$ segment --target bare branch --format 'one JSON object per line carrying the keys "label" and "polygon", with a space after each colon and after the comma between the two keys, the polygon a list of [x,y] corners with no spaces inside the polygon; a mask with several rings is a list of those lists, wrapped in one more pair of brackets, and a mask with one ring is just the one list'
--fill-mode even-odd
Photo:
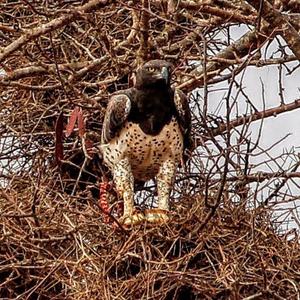
{"label": "bare branch", "polygon": [[[239,126],[259,120],[268,118],[269,117],[276,117],[277,115],[300,108],[300,99],[298,99],[293,102],[287,104],[283,104],[277,107],[272,108],[262,111],[253,113],[253,114],[247,116],[243,116],[231,121],[230,122],[228,126],[229,130]],[[219,135],[227,131],[227,125],[224,123],[217,128],[212,130],[212,133],[214,136]]]}
{"label": "bare branch", "polygon": [[[299,34],[295,28],[290,24],[288,19],[278,11],[272,7],[272,5],[267,1],[263,1],[262,8],[262,15],[265,20],[270,24],[271,24],[282,29],[280,33],[283,37],[299,61],[300,59],[300,38]],[[246,0],[251,5],[257,10],[259,10],[261,4],[261,0]]]}
{"label": "bare branch", "polygon": [[4,48],[0,48],[0,63],[4,61],[4,59],[12,53],[20,48],[25,44],[34,39],[44,34],[59,28],[73,21],[77,18],[81,18],[81,14],[86,13],[92,12],[92,11],[100,8],[109,3],[109,0],[92,0],[84,5],[75,9],[68,11],[68,13],[63,16],[53,20],[34,29],[29,31],[24,34],[19,38]]}
{"label": "bare branch", "polygon": [[[238,40],[216,55],[216,58],[224,60],[221,62],[209,62],[206,67],[208,79],[212,78],[231,65],[227,60],[232,60],[236,59],[236,57],[240,59],[248,55],[262,45],[269,37],[267,36],[257,35],[255,29],[247,33]],[[201,87],[203,84],[203,79],[204,75],[202,66],[199,66],[194,70],[187,76],[183,78],[183,82],[177,87],[186,91],[191,91],[197,87]]]}

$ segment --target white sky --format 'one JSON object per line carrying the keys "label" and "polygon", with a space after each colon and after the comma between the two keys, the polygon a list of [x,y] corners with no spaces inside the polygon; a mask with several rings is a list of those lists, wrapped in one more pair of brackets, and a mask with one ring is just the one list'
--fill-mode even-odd
{"label": "white sky", "polygon": [[[243,76],[243,90],[247,95],[254,105],[259,111],[263,110],[263,91],[264,89],[265,109],[280,106],[279,85],[279,69],[277,65],[263,67],[247,67],[245,73],[241,73],[235,78],[238,83]],[[300,109],[289,112],[274,117],[270,117],[263,121],[263,125],[262,136],[260,142],[262,148],[266,149],[287,135],[290,134],[285,140],[271,149],[269,153],[274,157],[280,156],[282,153],[294,150],[300,154]],[[300,67],[289,76],[287,70],[283,65],[282,70],[282,84],[284,88],[283,94],[285,103],[290,103],[297,99],[300,99]],[[221,100],[225,97],[228,87],[228,82],[223,82],[209,87],[209,101],[208,112],[215,114],[220,102],[223,101],[222,108],[218,113],[222,115],[225,111],[225,100]],[[273,41],[266,51],[266,47],[262,48],[261,54],[262,58],[279,57],[279,53],[273,55],[278,47],[277,42]],[[298,212],[295,208],[293,213],[298,213],[298,218],[300,221],[300,178],[295,180],[299,186],[289,184],[294,195],[299,195],[299,200],[295,203],[298,207]],[[237,39],[250,29],[245,26],[240,27],[235,27],[231,32],[233,39]],[[246,103],[244,98],[241,94],[238,98],[238,104],[239,116],[246,113]],[[254,141],[257,136],[261,121],[257,121],[251,124],[251,136]],[[284,161],[285,157],[282,156],[282,163],[279,167],[286,169],[294,162],[291,160]],[[266,165],[262,165],[256,170],[271,172],[272,170]],[[262,161],[265,157],[263,156],[253,157],[250,160],[254,163]],[[293,62],[286,64],[290,68],[297,66],[299,62]],[[271,162],[272,169],[278,170],[278,166]],[[292,222],[290,226],[300,229],[296,223]],[[236,95],[236,89],[233,89],[232,96]],[[231,119],[236,118],[235,113],[232,113]],[[285,44],[282,38],[278,37],[282,44]],[[287,54],[292,54],[288,48]],[[200,94],[203,94],[203,90],[200,90]],[[286,190],[283,187],[281,191]],[[293,205],[289,203],[288,207]],[[264,86],[262,87],[262,81]]]}

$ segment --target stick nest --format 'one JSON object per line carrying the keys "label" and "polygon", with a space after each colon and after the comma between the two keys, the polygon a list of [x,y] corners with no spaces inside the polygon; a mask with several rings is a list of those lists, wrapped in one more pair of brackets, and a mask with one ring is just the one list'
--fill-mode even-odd
{"label": "stick nest", "polygon": [[[261,208],[248,210],[224,197],[221,205],[212,219],[203,226],[202,222],[209,213],[205,207],[203,197],[186,198],[173,205],[173,214],[171,222],[165,226],[147,228],[143,225],[124,232],[103,223],[103,216],[96,201],[88,200],[83,196],[72,197],[52,191],[46,181],[40,184],[39,190],[35,189],[33,183],[23,181],[16,184],[14,189],[1,194],[0,209],[3,213],[0,220],[1,235],[0,252],[1,299],[18,297],[26,299],[267,299],[295,299],[299,298],[300,264],[300,248],[298,236],[290,234],[281,237],[272,224],[271,215]],[[36,210],[35,215],[31,214],[34,202]]]}

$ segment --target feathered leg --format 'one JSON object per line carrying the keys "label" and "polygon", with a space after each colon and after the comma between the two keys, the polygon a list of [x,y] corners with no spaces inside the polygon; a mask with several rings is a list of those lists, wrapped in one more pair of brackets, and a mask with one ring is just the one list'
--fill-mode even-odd
{"label": "feathered leg", "polygon": [[134,214],[134,179],[129,161],[127,158],[124,158],[115,165],[113,175],[114,173],[114,180],[117,190],[119,194],[123,199],[124,203],[124,211],[123,215],[120,220],[120,223],[126,226],[134,225],[140,223],[143,219],[143,215],[139,214]]}
{"label": "feathered leg", "polygon": [[148,222],[153,223],[166,223],[169,219],[168,215],[169,207],[169,199],[176,170],[176,165],[174,160],[168,159],[161,165],[159,171],[157,175],[157,180],[158,202],[158,208],[147,211],[146,216]]}

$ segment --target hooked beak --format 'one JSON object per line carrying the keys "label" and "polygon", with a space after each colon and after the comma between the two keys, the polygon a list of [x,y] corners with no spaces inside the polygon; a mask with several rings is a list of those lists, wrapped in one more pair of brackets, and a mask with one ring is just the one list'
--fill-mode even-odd
{"label": "hooked beak", "polygon": [[162,67],[162,72],[161,70],[162,77],[165,81],[167,85],[169,82],[169,71],[167,67]]}
{"label": "hooked beak", "polygon": [[167,67],[162,67],[161,72],[155,75],[155,78],[158,79],[163,79],[167,85],[169,82],[169,71]]}

